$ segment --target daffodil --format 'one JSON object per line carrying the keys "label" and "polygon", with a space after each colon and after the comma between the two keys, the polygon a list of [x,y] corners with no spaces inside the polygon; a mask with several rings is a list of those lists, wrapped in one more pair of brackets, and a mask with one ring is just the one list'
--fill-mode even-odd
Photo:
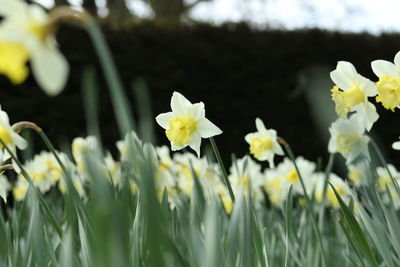
{"label": "daffodil", "polygon": [[178,92],[174,92],[171,101],[171,112],[163,113],[157,116],[156,119],[157,123],[164,129],[167,137],[171,144],[172,151],[180,150],[188,146],[194,150],[200,158],[200,152],[201,138],[208,138],[222,133],[222,131],[205,117],[205,110],[203,102],[193,104]]}
{"label": "daffodil", "polygon": [[[16,148],[23,150],[27,147],[27,142],[19,134],[14,131],[10,125],[8,116],[6,112],[2,111],[0,105],[0,138],[3,142],[11,151],[16,156]],[[0,161],[4,161],[12,157],[0,142]],[[14,168],[18,173],[20,170],[18,166],[14,161]]]}
{"label": "daffodil", "polygon": [[28,4],[21,0],[0,0],[0,16],[4,17],[0,24],[0,73],[7,75],[14,84],[20,84],[27,78],[29,71],[26,65],[29,59],[31,63],[33,74],[41,88],[49,95],[57,95],[64,87],[69,71],[69,66],[64,56],[59,52],[56,40],[54,36],[50,34],[49,28],[49,18],[44,9],[37,5],[33,4]]}
{"label": "daffodil", "polygon": [[376,98],[377,102],[381,102],[383,106],[387,109],[394,111],[395,108],[400,106],[400,51],[395,56],[394,63],[384,60],[376,60],[371,63],[372,70],[379,79],[377,83],[376,83],[378,94]]}
{"label": "daffodil", "polygon": [[357,73],[357,72],[353,65],[349,62],[339,61],[335,70],[330,73],[331,78],[336,85],[332,89],[332,98],[336,105],[335,110],[339,117],[346,119],[348,113],[354,111],[361,116],[363,123],[368,132],[370,130],[374,122],[376,122],[379,117],[373,104],[368,101],[368,97],[376,96],[377,92],[377,89],[373,82]]}
{"label": "daffodil", "polygon": [[293,185],[293,189],[294,193],[303,194],[303,190],[301,186],[300,175],[306,187],[306,189],[310,187],[310,182],[316,168],[316,164],[315,163],[305,159],[299,155],[295,160],[297,166],[299,170],[300,174],[298,173],[292,160],[285,158],[283,162],[281,162],[277,167],[278,173],[282,178],[288,185]]}
{"label": "daffodil", "polygon": [[277,140],[277,134],[275,130],[271,129],[267,129],[261,119],[256,118],[256,126],[257,132],[247,134],[245,137],[246,142],[250,145],[250,153],[257,159],[261,161],[268,160],[270,166],[274,168],[274,163],[273,159],[275,154],[279,155],[283,155],[284,153],[282,149]]}
{"label": "daffodil", "polygon": [[339,152],[342,156],[346,158],[346,163],[349,164],[354,160],[360,155],[364,155],[369,160],[369,155],[368,146],[369,138],[364,135],[365,129],[363,124],[363,120],[358,114],[354,114],[347,120],[339,118],[334,122],[331,125],[329,129],[331,135],[328,146],[329,153],[334,153]]}

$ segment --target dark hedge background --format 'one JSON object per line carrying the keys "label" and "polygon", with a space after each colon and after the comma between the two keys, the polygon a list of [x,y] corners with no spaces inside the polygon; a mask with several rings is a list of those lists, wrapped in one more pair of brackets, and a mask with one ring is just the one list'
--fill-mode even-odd
{"label": "dark hedge background", "polygon": [[[361,74],[374,79],[370,66],[371,61],[377,58],[391,60],[400,48],[400,36],[396,34],[387,34],[377,37],[366,34],[347,34],[317,30],[295,31],[254,31],[244,24],[229,24],[218,27],[200,24],[188,26],[173,27],[161,26],[148,21],[122,29],[104,29],[130,99],[133,105],[132,81],[140,77],[147,81],[151,96],[154,115],[168,111],[170,98],[175,89],[194,102],[203,101],[206,105],[206,115],[225,132],[216,138],[225,159],[229,159],[232,151],[241,157],[248,149],[243,136],[255,130],[254,119],[258,116],[266,122],[267,128],[274,128],[294,146],[295,152],[315,161],[319,155],[326,158],[327,152],[326,146],[311,119],[304,93],[295,93],[298,85],[297,73],[308,66],[322,64],[334,69],[338,60],[346,60],[352,62]],[[0,78],[0,96],[2,108],[8,112],[12,122],[23,120],[31,120],[39,124],[58,145],[77,136],[87,135],[81,89],[82,69],[89,64],[97,65],[97,60],[87,34],[79,28],[63,26],[58,36],[61,49],[70,62],[72,72],[66,88],[63,93],[54,98],[47,97],[36,85],[32,77],[22,85],[13,87],[4,76]],[[110,149],[114,150],[114,143],[118,138],[117,128],[109,99],[108,91],[99,71],[100,122],[104,141]],[[379,108],[380,120],[374,127],[386,148],[400,135],[397,125],[399,114]],[[168,144],[161,128],[156,126],[158,144]],[[397,160],[395,152],[391,151],[390,156]],[[37,143],[36,150],[42,146]],[[320,88],[327,91],[331,88]]]}

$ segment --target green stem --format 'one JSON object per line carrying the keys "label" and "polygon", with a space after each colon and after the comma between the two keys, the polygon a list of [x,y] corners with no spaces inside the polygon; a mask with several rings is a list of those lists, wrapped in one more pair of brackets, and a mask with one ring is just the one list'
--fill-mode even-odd
{"label": "green stem", "polygon": [[326,168],[325,171],[325,178],[323,188],[322,199],[321,208],[319,216],[319,227],[322,231],[324,225],[323,222],[323,220],[325,212],[325,199],[328,185],[330,173],[331,173],[334,160],[334,155],[336,154],[331,153],[329,157],[328,163]]}
{"label": "green stem", "polygon": [[213,150],[223,176],[225,184],[229,192],[231,198],[233,202],[235,201],[235,197],[230,183],[228,177],[225,167],[223,163],[217,146],[213,137],[210,137],[209,139],[211,143]]}
{"label": "green stem", "polygon": [[95,19],[91,19],[86,22],[88,32],[91,38],[101,64],[105,77],[108,86],[110,91],[111,98],[114,108],[115,114],[117,118],[118,125],[120,132],[123,136],[134,128],[134,123],[132,118],[130,115],[130,111],[129,106],[122,83],[117,71],[115,63],[112,57],[103,35],[101,31],[94,20]]}
{"label": "green stem", "polygon": [[326,266],[326,257],[325,252],[323,247],[323,243],[321,237],[315,218],[314,218],[312,209],[311,205],[311,201],[306,190],[306,188],[302,177],[299,169],[296,163],[295,157],[290,147],[287,142],[280,138],[282,140],[279,140],[284,146],[286,153],[289,157],[293,163],[297,172],[305,198],[307,211],[308,211],[311,222],[312,227],[315,233],[317,238],[317,242],[319,243],[320,249],[322,256],[323,266]]}

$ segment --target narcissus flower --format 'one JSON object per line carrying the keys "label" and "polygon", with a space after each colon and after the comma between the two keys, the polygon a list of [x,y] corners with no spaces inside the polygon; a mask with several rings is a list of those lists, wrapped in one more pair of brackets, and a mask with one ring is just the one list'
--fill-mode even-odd
{"label": "narcissus flower", "polygon": [[347,159],[346,163],[350,164],[357,156],[362,155],[369,159],[369,155],[368,146],[369,138],[364,135],[365,131],[362,118],[358,114],[354,114],[347,120],[339,118],[334,122],[331,125],[329,129],[331,136],[330,141],[329,139],[328,149],[330,153],[334,153],[339,152]]}
{"label": "narcissus flower", "polygon": [[366,78],[358,74],[353,65],[349,62],[339,61],[335,70],[330,73],[331,78],[336,85],[332,89],[332,98],[336,105],[335,109],[339,117],[346,119],[348,112],[354,111],[360,115],[367,131],[369,131],[374,123],[379,117],[373,104],[368,101],[368,97],[376,96],[377,92],[377,89],[373,82]]}
{"label": "narcissus flower", "polygon": [[[17,147],[22,150],[26,148],[27,146],[27,142],[18,134],[14,131],[10,125],[9,120],[7,113],[1,110],[1,105],[0,108],[0,138],[5,144],[13,153],[15,156]],[[5,150],[3,144],[0,144],[0,161],[4,161],[10,158],[11,157],[9,153]],[[15,164],[13,164],[16,171],[19,172],[19,167]]]}
{"label": "narcissus flower", "polygon": [[199,158],[200,152],[201,138],[208,138],[222,133],[221,130],[207,119],[205,117],[205,110],[203,102],[193,104],[178,92],[174,92],[171,101],[171,112],[163,113],[157,116],[156,120],[159,125],[166,130],[166,135],[171,144],[172,151],[174,151],[182,149],[188,146],[197,152]]}
{"label": "narcissus flower", "polygon": [[271,167],[274,167],[274,163],[273,159],[275,154],[279,155],[283,155],[284,153],[282,149],[277,140],[277,134],[275,130],[271,129],[267,129],[261,119],[256,118],[256,124],[257,132],[247,134],[245,137],[246,142],[250,145],[250,153],[257,159],[261,161],[269,160],[268,161]]}
{"label": "narcissus flower", "polygon": [[49,18],[46,12],[38,5],[28,4],[20,0],[0,0],[0,16],[4,18],[0,23],[0,73],[6,74],[14,84],[20,84],[27,78],[29,71],[26,65],[27,61],[31,60],[32,70],[34,75],[41,88],[49,95],[57,95],[64,87],[69,70],[68,64],[63,55],[59,52],[55,38],[48,32]]}
{"label": "narcissus flower", "polygon": [[371,63],[371,66],[374,73],[379,77],[379,81],[376,83],[377,87],[378,95],[376,98],[376,102],[381,102],[383,106],[387,109],[394,111],[395,108],[400,106],[400,51],[395,56],[394,63],[384,60],[376,60]]}

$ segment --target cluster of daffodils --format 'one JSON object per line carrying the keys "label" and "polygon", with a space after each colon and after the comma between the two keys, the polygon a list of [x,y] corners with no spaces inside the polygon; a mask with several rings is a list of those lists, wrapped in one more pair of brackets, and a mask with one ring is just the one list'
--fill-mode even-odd
{"label": "cluster of daffodils", "polygon": [[[377,82],[373,82],[357,73],[356,69],[351,63],[343,61],[339,61],[335,70],[331,72],[330,76],[335,85],[332,89],[332,98],[335,103],[335,109],[339,117],[337,121],[332,124],[329,130],[331,134],[331,138],[329,142],[329,152],[334,153],[338,152],[344,156],[347,164],[354,162],[359,156],[369,159],[368,146],[369,139],[364,133],[370,131],[374,123],[378,120],[379,116],[374,105],[369,99],[375,97],[376,102],[380,103],[388,110],[395,111],[396,107],[400,107],[400,51],[395,56],[394,63],[383,60],[376,60],[371,63],[372,70],[378,78]],[[400,148],[400,143],[397,142],[392,145],[394,149]],[[348,116],[349,112],[352,115]]]}

